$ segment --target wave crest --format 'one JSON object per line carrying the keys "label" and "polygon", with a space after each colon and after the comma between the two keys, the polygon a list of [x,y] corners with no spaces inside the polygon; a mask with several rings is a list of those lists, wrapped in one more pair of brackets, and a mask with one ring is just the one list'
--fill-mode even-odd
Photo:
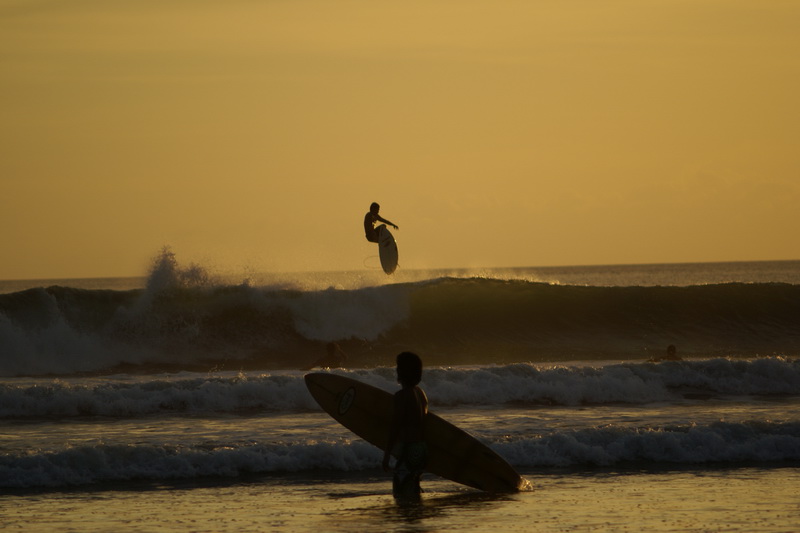
{"label": "wave crest", "polygon": [[168,250],[156,261],[146,289],[129,291],[87,290],[56,286],[0,295],[0,344],[5,348],[0,375],[63,374],[138,368],[142,371],[233,369],[282,369],[306,367],[324,353],[325,342],[338,342],[348,354],[351,367],[389,365],[397,352],[412,349],[432,365],[505,364],[513,362],[618,359],[644,359],[662,355],[666,345],[675,344],[684,357],[795,355],[800,353],[800,285],[772,283],[706,285],[683,287],[601,287],[557,285],[529,281],[482,278],[446,278],[353,289],[304,290],[220,284],[199,267],[181,268]]}

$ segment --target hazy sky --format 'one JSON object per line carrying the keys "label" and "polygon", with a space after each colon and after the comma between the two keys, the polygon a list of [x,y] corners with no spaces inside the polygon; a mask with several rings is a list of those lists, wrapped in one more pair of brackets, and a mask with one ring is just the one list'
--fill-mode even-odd
{"label": "hazy sky", "polygon": [[382,203],[382,215],[398,224],[401,268],[468,267],[800,259],[800,1],[716,0],[0,0],[0,279],[142,275],[163,246],[170,245],[181,262],[198,262],[221,270],[360,270],[377,251],[363,236],[362,218],[372,200]]}

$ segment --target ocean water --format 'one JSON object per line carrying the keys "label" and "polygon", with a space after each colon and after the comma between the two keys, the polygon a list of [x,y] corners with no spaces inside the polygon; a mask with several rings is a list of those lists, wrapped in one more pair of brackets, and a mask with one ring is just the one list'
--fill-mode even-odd
{"label": "ocean water", "polygon": [[[244,280],[210,274],[197,266],[184,267],[166,253],[144,278],[0,283],[0,523],[9,531],[486,531],[798,531],[800,512],[800,262],[786,262],[401,272],[390,278],[371,272],[267,275]],[[393,501],[389,476],[380,470],[381,452],[351,434],[320,410],[305,388],[303,376],[333,340],[349,355],[345,368],[327,369],[394,392],[393,356],[401,350],[414,349],[426,363],[422,385],[435,412],[486,442],[534,484],[531,492],[500,495],[482,493],[427,474],[422,504],[402,507]],[[670,344],[676,345],[682,360],[654,362]]]}

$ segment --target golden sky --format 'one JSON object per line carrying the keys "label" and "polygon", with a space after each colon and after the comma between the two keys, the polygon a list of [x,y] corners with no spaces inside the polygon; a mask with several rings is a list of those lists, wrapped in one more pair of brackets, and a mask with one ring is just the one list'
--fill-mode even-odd
{"label": "golden sky", "polygon": [[362,218],[373,200],[382,203],[381,214],[397,224],[402,269],[797,259],[800,205],[800,1],[715,0],[0,0],[0,233],[3,237],[0,279],[142,275],[162,246],[169,245],[182,263],[192,261],[225,270],[360,270],[376,251],[363,237]]}

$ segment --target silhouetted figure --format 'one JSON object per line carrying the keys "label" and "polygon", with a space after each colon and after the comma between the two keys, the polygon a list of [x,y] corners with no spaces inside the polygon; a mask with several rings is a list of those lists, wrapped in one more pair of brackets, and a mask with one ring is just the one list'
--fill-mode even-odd
{"label": "silhouetted figure", "polygon": [[389,471],[390,454],[393,454],[397,459],[394,469],[393,482],[393,496],[400,501],[414,501],[419,499],[421,494],[420,479],[427,462],[427,446],[424,440],[424,420],[428,410],[428,400],[423,390],[418,386],[422,375],[422,361],[415,353],[403,352],[397,356],[397,378],[402,387],[393,397],[393,410],[387,448],[384,454],[383,467],[385,471]]}
{"label": "silhouetted figure", "polygon": [[674,361],[680,361],[683,359],[677,355],[676,351],[677,351],[675,346],[671,344],[667,347],[666,351],[666,355],[663,357],[650,359],[649,362]]}
{"label": "silhouetted figure", "polygon": [[380,204],[373,202],[370,207],[370,211],[366,213],[364,220],[364,226],[366,239],[371,242],[379,243],[380,232],[383,226],[375,227],[375,222],[382,222],[396,229],[400,228],[393,223],[379,216]]}

